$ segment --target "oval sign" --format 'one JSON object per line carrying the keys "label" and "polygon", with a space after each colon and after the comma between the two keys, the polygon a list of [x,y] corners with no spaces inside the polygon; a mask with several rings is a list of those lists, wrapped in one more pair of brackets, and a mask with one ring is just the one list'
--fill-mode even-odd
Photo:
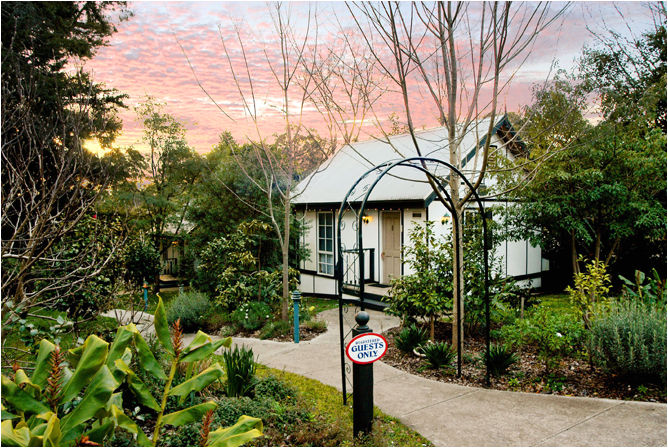
{"label": "oval sign", "polygon": [[357,364],[367,364],[372,363],[380,359],[386,353],[388,346],[387,340],[382,335],[374,333],[366,333],[357,336],[350,341],[346,348],[346,355],[351,361]]}

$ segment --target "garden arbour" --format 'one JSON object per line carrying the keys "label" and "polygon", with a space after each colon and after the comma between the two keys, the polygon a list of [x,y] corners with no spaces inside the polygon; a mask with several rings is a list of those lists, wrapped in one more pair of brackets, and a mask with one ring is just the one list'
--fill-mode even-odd
{"label": "garden arbour", "polygon": [[[486,345],[486,354],[488,358],[490,348],[489,267],[488,252],[491,242],[487,224],[488,215],[476,190],[465,175],[453,165],[439,159],[427,157],[411,157],[398,160],[384,162],[368,170],[353,183],[340,205],[337,220],[335,263],[335,277],[337,281],[337,293],[339,304],[340,345],[343,400],[347,402],[347,386],[352,386],[350,378],[351,368],[345,357],[345,339],[351,335],[354,325],[345,318],[349,303],[365,311],[365,287],[364,283],[365,261],[362,231],[367,203],[372,193],[383,177],[387,175],[396,176],[392,171],[398,171],[405,167],[416,171],[425,175],[432,185],[438,188],[448,203],[443,205],[452,212],[454,239],[454,259],[461,259],[462,249],[459,236],[460,229],[459,222],[461,218],[454,212],[455,207],[444,181],[451,173],[455,173],[472,192],[478,207],[482,223],[484,250]],[[346,249],[342,236],[345,229],[344,217],[349,210],[354,216],[351,228],[356,234],[355,242],[350,250]],[[359,298],[355,300],[344,299],[344,283],[351,273],[357,286],[356,290],[345,292]],[[462,312],[460,300],[455,300],[453,306],[457,307],[457,323],[453,322],[453,331],[456,323],[458,335],[457,340],[461,340],[461,326]],[[461,377],[462,357],[461,344],[457,346],[457,375]],[[461,297],[463,285],[457,281],[453,297]],[[352,263],[343,254],[355,254]],[[439,174],[439,169],[450,170],[449,175]],[[402,177],[405,181],[414,182],[421,180]],[[361,192],[357,194],[357,188],[363,184]],[[489,384],[489,366],[486,375]]]}

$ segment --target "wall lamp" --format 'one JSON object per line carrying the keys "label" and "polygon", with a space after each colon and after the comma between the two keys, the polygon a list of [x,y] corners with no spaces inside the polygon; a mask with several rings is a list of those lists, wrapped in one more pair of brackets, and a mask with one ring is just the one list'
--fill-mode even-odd
{"label": "wall lamp", "polygon": [[444,225],[449,222],[450,218],[451,219],[450,215],[446,213],[441,219],[441,224]]}
{"label": "wall lamp", "polygon": [[369,224],[370,220],[371,222],[371,217],[367,215],[365,215],[362,218],[362,222],[363,220],[364,224]]}

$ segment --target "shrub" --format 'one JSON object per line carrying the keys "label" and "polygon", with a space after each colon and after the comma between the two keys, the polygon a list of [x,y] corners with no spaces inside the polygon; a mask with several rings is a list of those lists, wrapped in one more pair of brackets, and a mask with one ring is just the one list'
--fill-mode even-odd
{"label": "shrub", "polygon": [[566,290],[570,296],[571,303],[573,303],[582,319],[586,330],[590,325],[590,314],[597,303],[606,303],[608,299],[607,295],[611,287],[610,280],[610,275],[606,273],[606,266],[604,262],[599,260],[592,260],[587,263],[581,255],[578,259],[579,262],[585,262],[586,272],[577,273],[574,278],[575,284],[575,288],[567,287]]}
{"label": "shrub", "polygon": [[665,279],[661,279],[656,269],[652,269],[651,276],[646,276],[643,272],[636,270],[633,282],[620,275],[619,277],[624,283],[624,296],[630,299],[644,302],[648,305],[653,305],[665,307],[667,294]]}
{"label": "shrub", "polygon": [[655,307],[649,306],[641,302],[615,302],[607,309],[601,308],[596,312],[592,321],[588,346],[594,362],[603,368],[606,372],[635,380],[649,379],[654,380],[659,379],[664,385],[666,381],[666,315],[664,311]]}
{"label": "shrub", "polygon": [[427,343],[420,346],[420,348],[424,354],[430,368],[437,369],[450,365],[456,355],[456,351],[447,342],[441,341],[434,343]]}
{"label": "shrub", "polygon": [[326,331],[327,329],[327,322],[323,320],[311,320],[313,321],[309,321],[303,326],[313,332],[317,333],[321,333]]}
{"label": "shrub", "polygon": [[555,364],[558,355],[568,355],[574,352],[584,344],[584,329],[578,318],[571,314],[557,313],[540,306],[529,317],[517,320],[514,325],[504,326],[501,330],[502,339],[512,348],[517,348],[523,345],[537,345],[541,359],[545,365],[546,373]]}
{"label": "shrub", "polygon": [[277,401],[282,401],[289,398],[295,398],[297,394],[296,389],[287,385],[284,381],[272,374],[256,381],[254,390],[256,397],[269,397]]}
{"label": "shrub", "polygon": [[293,325],[287,322],[281,321],[277,321],[273,322],[268,322],[262,329],[259,335],[260,339],[267,339],[282,336],[289,335],[292,331]]}
{"label": "shrub", "polygon": [[193,332],[201,327],[210,306],[209,300],[206,294],[194,292],[181,293],[171,301],[167,315],[168,321],[170,325],[180,319],[181,328],[186,332]]}
{"label": "shrub", "polygon": [[498,344],[490,344],[489,358],[485,351],[481,357],[481,358],[485,367],[488,367],[491,375],[496,376],[503,374],[514,364],[518,361],[518,357],[512,349],[506,345]]}
{"label": "shrub", "polygon": [[236,346],[232,349],[223,351],[223,358],[226,369],[227,379],[225,391],[228,397],[238,397],[247,395],[252,390],[254,377],[256,372],[256,364],[254,360],[252,349],[248,349],[243,346],[240,348]]}
{"label": "shrub", "polygon": [[428,339],[426,330],[418,327],[414,324],[401,330],[395,339],[395,344],[398,349],[408,354],[412,354],[415,348],[425,343]]}
{"label": "shrub", "polygon": [[253,331],[261,328],[271,316],[271,309],[267,304],[259,302],[248,302],[238,307],[231,315],[232,320],[240,325],[247,330]]}

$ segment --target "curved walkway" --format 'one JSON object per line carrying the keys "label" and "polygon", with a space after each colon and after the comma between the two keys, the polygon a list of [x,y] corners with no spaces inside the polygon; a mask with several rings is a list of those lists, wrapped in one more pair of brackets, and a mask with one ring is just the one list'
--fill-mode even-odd
{"label": "curved walkway", "polygon": [[[460,386],[421,378],[389,366],[379,361],[374,364],[374,402],[382,411],[397,418],[429,439],[437,446],[667,446],[667,406],[663,404],[499,391]],[[329,331],[310,341],[297,344],[245,338],[232,338],[236,344],[252,348],[260,363],[315,379],[341,390],[340,356],[338,334],[338,310],[329,310],[320,315],[328,324]],[[398,321],[379,312],[369,311],[371,318],[369,325],[374,331],[379,332],[398,325]]]}

